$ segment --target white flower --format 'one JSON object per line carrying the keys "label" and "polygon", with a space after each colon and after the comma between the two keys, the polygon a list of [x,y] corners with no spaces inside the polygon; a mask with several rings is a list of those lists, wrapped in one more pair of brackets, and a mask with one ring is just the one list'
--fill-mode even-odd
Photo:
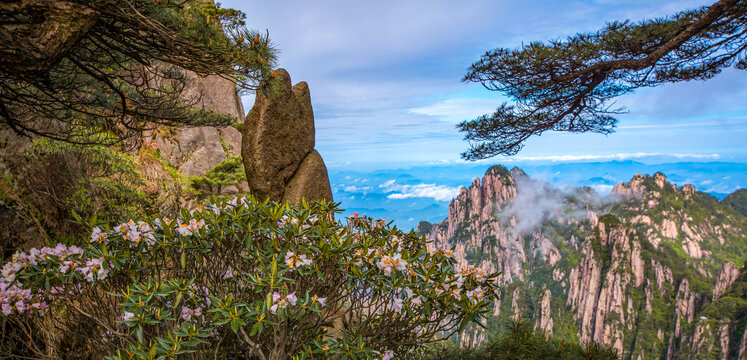
{"label": "white flower", "polygon": [[411,299],[411,303],[414,305],[421,306],[423,305],[423,301],[421,297],[419,296],[417,296]]}
{"label": "white flower", "polygon": [[401,259],[401,254],[396,254],[393,256],[383,256],[381,260],[377,263],[377,267],[381,270],[387,275],[391,274],[392,270],[396,269],[397,270],[402,271],[406,270],[408,264],[405,260]]}
{"label": "white flower", "polygon": [[108,235],[104,232],[98,227],[94,227],[91,236],[91,242],[102,242],[106,241]]}
{"label": "white flower", "polygon": [[403,307],[403,303],[402,299],[398,298],[395,298],[393,304],[393,309],[396,313],[397,312],[401,311]]}
{"label": "white flower", "polygon": [[192,233],[193,232],[189,229],[189,225],[187,224],[179,224],[176,230],[179,234],[186,237],[186,236],[190,236]]}
{"label": "white flower", "polygon": [[318,302],[322,308],[323,307],[324,307],[326,302],[326,298],[320,297],[319,297],[316,295],[315,294],[312,298],[313,303],[314,302]]}
{"label": "white flower", "polygon": [[125,311],[123,316],[122,319],[124,321],[129,321],[133,319],[134,317],[134,313]]}
{"label": "white flower", "polygon": [[467,291],[466,294],[468,298],[473,299],[479,301],[483,299],[485,294],[485,292],[481,287],[475,288],[477,289]]}
{"label": "white flower", "polygon": [[285,263],[288,267],[292,268],[296,268],[300,266],[308,266],[312,265],[312,260],[308,258],[303,254],[299,256],[294,253],[288,250],[285,255]]}

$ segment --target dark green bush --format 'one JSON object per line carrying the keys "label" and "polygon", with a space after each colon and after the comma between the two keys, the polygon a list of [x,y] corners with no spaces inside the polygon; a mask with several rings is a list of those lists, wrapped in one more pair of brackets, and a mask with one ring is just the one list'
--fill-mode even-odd
{"label": "dark green bush", "polygon": [[608,346],[593,343],[583,344],[565,342],[548,336],[542,330],[535,330],[530,322],[522,321],[515,321],[505,333],[498,335],[486,345],[473,349],[461,349],[448,342],[442,343],[434,346],[428,358],[430,360],[516,360],[543,359],[554,359],[573,360],[577,359],[592,360],[612,360],[619,359],[618,351]]}

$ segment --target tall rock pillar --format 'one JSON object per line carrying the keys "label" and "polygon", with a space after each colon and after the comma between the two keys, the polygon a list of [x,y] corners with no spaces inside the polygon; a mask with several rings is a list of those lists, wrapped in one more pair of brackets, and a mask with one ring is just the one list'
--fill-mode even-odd
{"label": "tall rock pillar", "polygon": [[263,200],[268,197],[272,200],[300,204],[302,197],[309,201],[325,199],[332,202],[332,195],[326,167],[319,153],[314,149],[315,141],[314,117],[307,82],[300,82],[292,86],[290,75],[283,69],[277,69],[277,77],[285,84],[284,88],[272,94],[265,94],[261,91],[257,91],[255,103],[245,119],[242,135],[242,152],[248,183],[251,191],[258,200]]}

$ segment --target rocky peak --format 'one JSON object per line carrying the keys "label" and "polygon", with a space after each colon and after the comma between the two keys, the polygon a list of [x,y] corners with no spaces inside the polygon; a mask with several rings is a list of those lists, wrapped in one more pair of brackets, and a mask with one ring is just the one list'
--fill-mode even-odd
{"label": "rocky peak", "polygon": [[715,301],[722,295],[726,292],[726,291],[739,276],[739,271],[734,263],[730,262],[725,262],[718,274],[716,283],[714,287],[713,294],[713,301]]}
{"label": "rocky peak", "polygon": [[[644,175],[636,174],[629,182],[615,185],[614,196],[603,198],[586,189],[559,189],[532,179],[519,169],[494,166],[487,170],[484,177],[476,179],[451,202],[447,219],[437,224],[421,223],[417,230],[440,246],[454,247],[458,265],[470,264],[502,272],[499,281],[506,285],[492,311],[493,321],[501,322],[518,315],[535,320],[539,328],[558,334],[573,332],[573,336],[585,342],[601,342],[612,346],[633,359],[654,358],[687,358],[690,353],[710,353],[711,349],[725,355],[731,343],[747,350],[747,330],[727,320],[703,320],[704,307],[729,289],[738,273],[734,264],[725,263],[720,272],[714,271],[726,260],[747,252],[743,230],[747,222],[723,205],[687,186],[680,188],[669,182],[664,174]],[[733,332],[740,337],[731,338]]]}
{"label": "rocky peak", "polygon": [[660,187],[658,188],[664,189],[664,187],[669,184],[668,183],[666,176],[662,173],[661,172],[657,172],[653,177],[654,182]]}

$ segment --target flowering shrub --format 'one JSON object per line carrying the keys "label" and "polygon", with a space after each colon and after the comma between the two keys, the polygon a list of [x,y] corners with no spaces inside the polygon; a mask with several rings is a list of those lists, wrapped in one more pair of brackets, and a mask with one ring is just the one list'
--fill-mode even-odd
{"label": "flowering shrub", "polygon": [[[294,206],[256,201],[244,198],[208,206],[204,209],[150,221],[131,221],[112,227],[93,227],[89,244],[83,248],[61,245],[17,254],[3,266],[0,293],[3,319],[24,331],[3,332],[2,337],[28,335],[26,353],[47,354],[52,350],[61,357],[106,354],[108,359],[143,359],[214,356],[234,358],[282,359],[295,358],[379,358],[386,359],[419,357],[424,344],[479,320],[495,296],[494,281],[497,276],[472,267],[458,269],[449,249],[428,250],[426,240],[366,217],[349,217],[344,224],[333,219],[337,204],[316,203]],[[46,327],[48,336],[29,335]]]}

